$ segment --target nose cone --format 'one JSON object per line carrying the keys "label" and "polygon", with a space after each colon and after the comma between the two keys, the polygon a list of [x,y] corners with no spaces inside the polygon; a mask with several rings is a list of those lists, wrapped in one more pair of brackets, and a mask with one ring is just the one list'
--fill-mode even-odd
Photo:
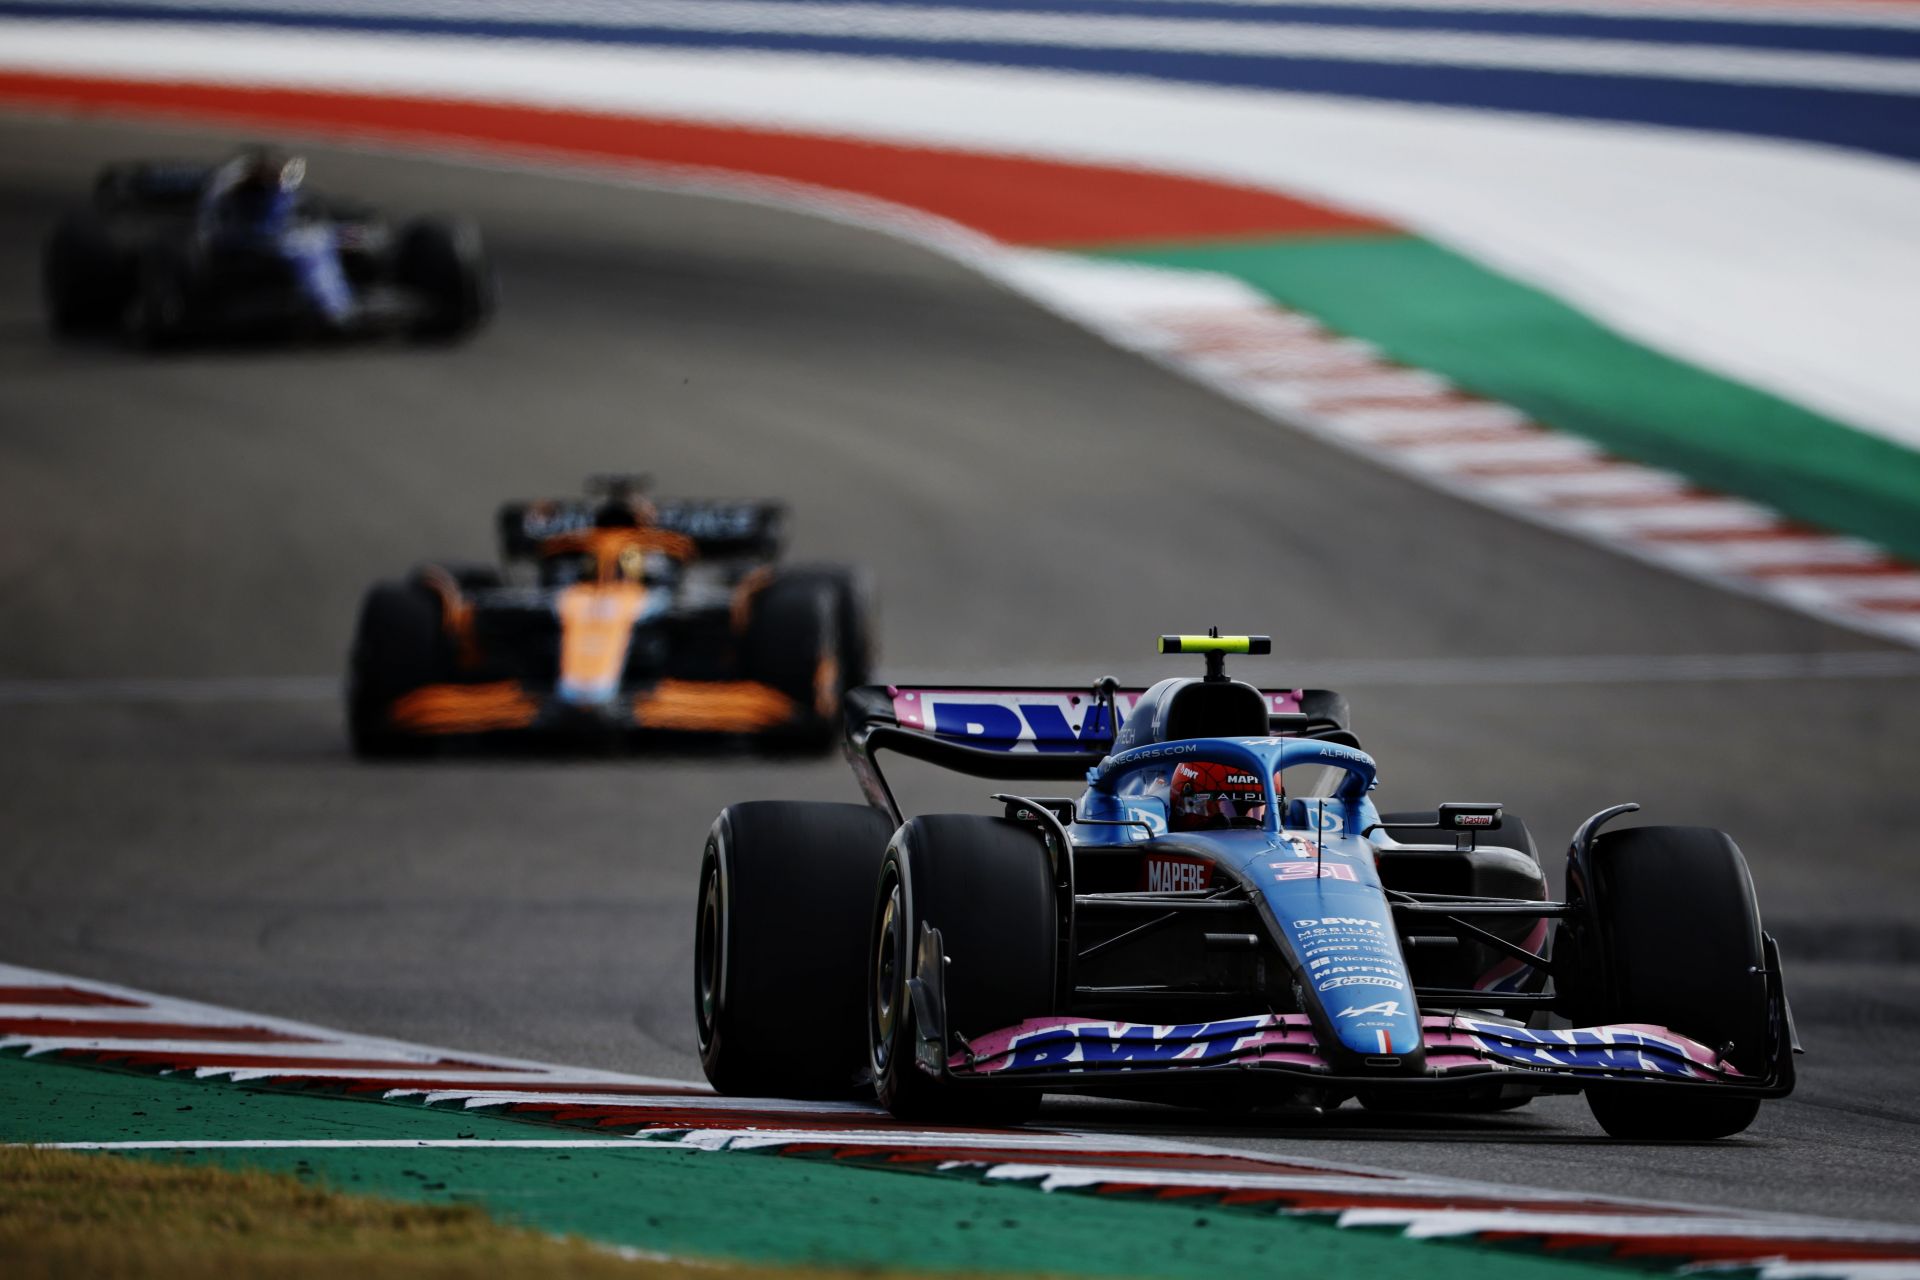
{"label": "nose cone", "polygon": [[554,604],[563,630],[558,690],[561,699],[577,704],[605,703],[617,696],[636,622],[641,615],[647,591],[635,583],[620,583],[604,585],[582,584],[561,590]]}
{"label": "nose cone", "polygon": [[[1410,996],[1399,993],[1388,995],[1389,988],[1352,987],[1344,998],[1331,998],[1326,1001],[1327,1012],[1342,1047],[1362,1060],[1362,1065],[1373,1068],[1417,1070],[1424,1066],[1424,1047],[1416,1007]],[[1371,999],[1378,994],[1388,998]],[[1332,996],[1342,997],[1338,990]]]}
{"label": "nose cone", "polygon": [[1292,896],[1282,926],[1298,960],[1303,982],[1320,1004],[1336,1041],[1329,1058],[1346,1060],[1340,1068],[1401,1074],[1424,1070],[1424,1049],[1417,1003],[1387,905],[1378,893],[1328,891]]}

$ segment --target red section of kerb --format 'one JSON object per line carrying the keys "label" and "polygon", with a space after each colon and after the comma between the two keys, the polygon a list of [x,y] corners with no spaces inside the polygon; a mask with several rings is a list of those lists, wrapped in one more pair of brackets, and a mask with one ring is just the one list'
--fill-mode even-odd
{"label": "red section of kerb", "polygon": [[495,1093],[543,1093],[674,1098],[715,1096],[712,1089],[699,1086],[646,1085],[584,1081],[552,1080],[492,1082],[448,1079],[428,1076],[384,1079],[308,1075],[296,1072],[275,1076],[270,1082],[278,1086],[359,1092],[445,1093],[480,1098]]}
{"label": "red section of kerb", "polygon": [[110,1021],[35,1017],[0,1019],[0,1034],[18,1037],[74,1039],[130,1039],[152,1041],[203,1041],[266,1043],[320,1043],[313,1037],[256,1027],[138,1021]]}
{"label": "red section of kerb", "polygon": [[1131,169],[528,106],[231,85],[137,82],[0,72],[0,99],[58,109],[149,117],[159,115],[259,128],[420,143],[442,143],[592,162],[624,162],[725,171],[853,193],[921,210],[1016,244],[1076,245],[1393,231],[1378,221],[1274,193],[1210,180]]}
{"label": "red section of kerb", "polygon": [[143,1002],[69,986],[0,986],[0,1005],[32,1006],[82,1006],[145,1007]]}
{"label": "red section of kerb", "polygon": [[318,1056],[306,1057],[225,1052],[210,1046],[203,1052],[77,1048],[60,1050],[62,1056],[70,1059],[130,1065],[168,1070],[242,1070],[286,1068],[288,1076],[298,1074],[300,1070],[371,1070],[419,1067],[468,1072],[514,1070],[510,1068],[445,1059],[430,1063],[417,1063]]}

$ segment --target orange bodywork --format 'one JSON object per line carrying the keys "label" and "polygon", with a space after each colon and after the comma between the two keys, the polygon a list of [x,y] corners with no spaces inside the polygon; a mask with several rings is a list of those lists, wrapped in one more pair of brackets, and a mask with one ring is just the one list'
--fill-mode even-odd
{"label": "orange bodywork", "polygon": [[589,700],[597,696],[610,696],[616,691],[625,666],[633,629],[648,596],[647,588],[631,581],[606,584],[581,584],[560,590],[554,605],[561,624],[559,686],[564,696]]}
{"label": "orange bodywork", "polygon": [[453,576],[439,566],[428,566],[421,575],[425,584],[439,596],[442,606],[442,624],[454,648],[457,661],[469,668],[479,665],[480,656],[474,633],[472,605]]}
{"label": "orange bodywork", "polygon": [[615,696],[626,662],[634,627],[646,603],[649,589],[643,584],[644,556],[657,553],[684,562],[696,554],[696,543],[684,534],[646,526],[585,529],[548,538],[540,546],[541,556],[586,555],[593,560],[593,579],[560,590],[554,604],[561,626],[559,690],[569,701],[600,702]]}
{"label": "orange bodywork", "polygon": [[792,719],[797,708],[791,699],[769,686],[755,682],[705,682],[665,680],[635,700],[632,711],[639,727],[661,730],[705,732],[748,732],[781,726]]}
{"label": "orange bodywork", "polygon": [[480,684],[437,684],[418,688],[395,700],[388,714],[393,727],[425,734],[460,734],[527,728],[534,722],[539,710],[538,703],[514,680]]}

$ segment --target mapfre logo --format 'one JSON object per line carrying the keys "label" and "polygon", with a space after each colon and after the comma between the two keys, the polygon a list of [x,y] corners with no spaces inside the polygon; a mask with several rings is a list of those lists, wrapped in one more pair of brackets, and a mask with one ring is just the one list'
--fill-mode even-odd
{"label": "mapfre logo", "polygon": [[1204,860],[1165,857],[1147,858],[1144,874],[1144,887],[1150,892],[1166,892],[1200,890],[1209,887],[1212,867]]}

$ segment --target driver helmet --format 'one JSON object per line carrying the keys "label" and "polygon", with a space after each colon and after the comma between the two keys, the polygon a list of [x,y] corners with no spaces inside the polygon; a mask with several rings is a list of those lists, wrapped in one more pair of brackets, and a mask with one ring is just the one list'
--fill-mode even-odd
{"label": "driver helmet", "polygon": [[243,153],[239,158],[239,176],[236,186],[241,190],[262,194],[293,192],[303,184],[305,173],[305,162],[303,158],[284,154],[268,148],[258,148]]}
{"label": "driver helmet", "polygon": [[1206,761],[1181,762],[1174,770],[1169,785],[1170,830],[1178,832],[1258,825],[1263,820],[1266,795],[1259,775],[1241,765]]}
{"label": "driver helmet", "polygon": [[611,495],[594,511],[594,527],[600,529],[638,528],[651,526],[656,520],[656,510],[651,502],[642,497],[625,493],[616,493]]}

